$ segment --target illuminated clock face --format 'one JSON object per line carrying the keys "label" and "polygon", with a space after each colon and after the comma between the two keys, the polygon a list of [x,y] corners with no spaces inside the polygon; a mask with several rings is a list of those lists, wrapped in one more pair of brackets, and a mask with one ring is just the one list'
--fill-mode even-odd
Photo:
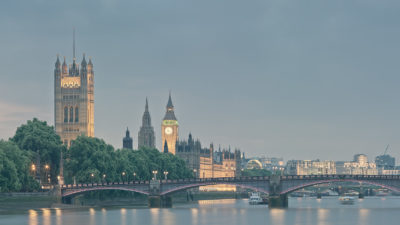
{"label": "illuminated clock face", "polygon": [[173,129],[170,127],[166,127],[165,129],[165,133],[168,135],[172,134],[173,133]]}

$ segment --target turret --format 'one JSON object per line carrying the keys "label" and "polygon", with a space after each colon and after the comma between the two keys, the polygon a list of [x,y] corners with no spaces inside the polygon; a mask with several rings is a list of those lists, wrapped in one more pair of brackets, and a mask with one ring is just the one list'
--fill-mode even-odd
{"label": "turret", "polygon": [[69,76],[78,76],[79,74],[79,67],[76,63],[76,58],[73,58],[73,62],[70,67],[69,72]]}
{"label": "turret", "polygon": [[55,72],[58,71],[56,72],[61,72],[61,66],[59,58],[59,56],[57,53],[57,59],[55,65]]}
{"label": "turret", "polygon": [[54,73],[55,77],[56,86],[60,86],[61,70],[61,66],[59,58],[59,55],[57,55],[57,59],[55,65]]}
{"label": "turret", "polygon": [[93,64],[91,60],[91,57],[89,57],[89,60],[87,68],[88,71],[92,72],[93,68]]}
{"label": "turret", "polygon": [[85,54],[83,54],[83,58],[81,64],[81,75],[82,73],[87,71],[87,65],[85,57]]}
{"label": "turret", "polygon": [[66,63],[66,58],[64,55],[64,60],[62,66],[62,75],[65,76],[68,74],[68,67]]}

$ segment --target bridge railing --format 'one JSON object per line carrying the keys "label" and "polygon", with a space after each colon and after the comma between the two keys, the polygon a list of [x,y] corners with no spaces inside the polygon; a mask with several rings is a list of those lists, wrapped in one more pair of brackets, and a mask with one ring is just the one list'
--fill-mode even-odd
{"label": "bridge railing", "polygon": [[[345,179],[362,180],[381,179],[400,180],[400,175],[350,175],[334,174],[332,175],[286,175],[280,176],[280,180],[312,180],[335,179]],[[269,180],[271,176],[258,176],[246,177],[234,177],[212,178],[190,178],[170,180],[160,180],[160,182],[164,184],[175,183],[188,183],[221,182],[231,182],[252,181],[256,181]],[[138,181],[118,182],[87,183],[83,184],[67,184],[60,186],[64,189],[69,189],[89,187],[105,186],[136,185],[146,185],[150,184],[150,180],[142,180]]]}

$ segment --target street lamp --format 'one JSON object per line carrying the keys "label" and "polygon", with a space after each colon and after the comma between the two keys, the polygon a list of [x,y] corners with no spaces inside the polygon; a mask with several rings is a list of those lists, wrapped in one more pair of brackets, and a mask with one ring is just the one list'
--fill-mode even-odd
{"label": "street lamp", "polygon": [[165,177],[165,180],[167,180],[168,171],[164,171],[163,173]]}
{"label": "street lamp", "polygon": [[122,172],[122,179],[124,185],[124,180],[126,173],[124,172]]}
{"label": "street lamp", "polygon": [[107,182],[106,181],[106,174],[103,174],[103,183]]}
{"label": "street lamp", "polygon": [[196,179],[197,177],[197,169],[193,169],[194,175]]}
{"label": "street lamp", "polygon": [[94,175],[92,172],[91,175],[90,174],[91,177],[91,181],[93,187],[93,183]]}
{"label": "street lamp", "polygon": [[154,176],[153,179],[154,180],[158,179],[156,178],[158,171],[157,170],[153,170],[152,172]]}
{"label": "street lamp", "polygon": [[32,176],[35,176],[36,172],[36,168],[35,164],[31,163],[33,164],[31,166]]}
{"label": "street lamp", "polygon": [[137,174],[136,173],[135,171],[133,174],[133,181],[137,180],[135,179]]}
{"label": "street lamp", "polygon": [[47,163],[45,166],[45,176],[47,179],[48,184],[50,184],[50,174],[49,173],[50,167]]}

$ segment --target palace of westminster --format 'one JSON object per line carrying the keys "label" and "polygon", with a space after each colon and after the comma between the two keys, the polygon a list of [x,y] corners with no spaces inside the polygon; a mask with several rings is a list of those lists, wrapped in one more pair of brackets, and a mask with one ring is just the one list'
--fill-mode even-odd
{"label": "palace of westminster", "polygon": [[[75,57],[75,50],[74,48],[72,64],[68,65],[64,56],[62,65],[58,55],[56,60],[54,72],[54,106],[55,130],[65,145],[69,146],[79,135],[94,136],[94,75],[93,64],[90,58],[87,62],[84,54],[79,66]],[[162,150],[165,153],[171,153],[181,158],[185,161],[188,168],[194,171],[195,176],[201,178],[228,177],[240,176],[241,168],[241,154],[240,150],[222,149],[214,150],[213,143],[208,147],[202,147],[199,140],[194,140],[190,133],[187,140],[179,140],[179,129],[178,121],[174,112],[174,107],[170,93],[166,108],[166,112],[161,124]],[[148,105],[148,101],[146,98],[145,109],[142,119],[142,125],[138,133],[138,148],[146,147],[151,148],[155,148],[155,133],[152,124]],[[126,135],[123,139],[123,148],[129,149],[133,149],[133,140],[130,136],[129,130],[127,128]]]}

